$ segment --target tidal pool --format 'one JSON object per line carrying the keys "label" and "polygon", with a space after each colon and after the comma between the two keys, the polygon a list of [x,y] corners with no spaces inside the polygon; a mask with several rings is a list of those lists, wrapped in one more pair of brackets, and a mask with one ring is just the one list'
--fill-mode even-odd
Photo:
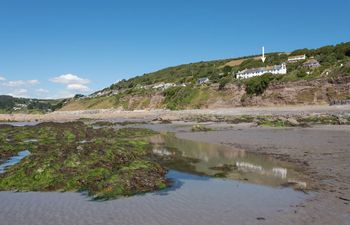
{"label": "tidal pool", "polygon": [[4,173],[6,168],[14,165],[20,162],[20,160],[29,155],[31,153],[27,150],[25,150],[18,153],[18,154],[10,158],[6,161],[4,163],[0,164],[0,173]]}
{"label": "tidal pool", "polygon": [[[268,224],[281,224],[278,219],[293,211],[293,207],[307,199],[310,195],[280,186],[289,182],[297,182],[307,185],[293,165],[264,156],[249,153],[242,149],[179,139],[169,133],[165,135],[156,135],[148,139],[152,144],[152,151],[156,154],[171,157],[176,160],[165,165],[170,169],[166,177],[173,181],[171,187],[164,190],[146,194],[106,201],[92,201],[90,197],[80,193],[67,192],[63,193],[53,192],[28,192],[24,193],[0,192],[0,225],[16,224],[39,225],[60,225],[119,224],[168,225],[172,224],[195,225],[257,224],[261,223],[261,217]],[[188,158],[191,166],[182,167],[184,164],[178,163],[177,158]]]}
{"label": "tidal pool", "polygon": [[247,152],[246,150],[227,146],[204,143],[176,138],[175,135],[167,134],[154,136],[149,139],[153,146],[153,152],[157,154],[172,156],[176,159],[176,155],[180,153],[180,157],[184,157],[192,159],[196,159],[192,164],[193,168],[181,168],[182,164],[177,165],[176,161],[170,164],[169,167],[180,171],[211,176],[216,176],[234,180],[239,180],[252,183],[266,185],[276,187],[288,184],[293,184],[300,188],[307,188],[307,183],[303,178],[302,174],[298,172],[293,164],[280,161],[267,156]]}

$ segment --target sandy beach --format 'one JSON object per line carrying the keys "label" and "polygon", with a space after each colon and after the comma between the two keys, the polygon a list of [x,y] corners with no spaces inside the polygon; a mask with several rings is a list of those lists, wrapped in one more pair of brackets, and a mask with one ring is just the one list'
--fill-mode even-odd
{"label": "sandy beach", "polygon": [[43,114],[0,114],[0,121],[67,121],[76,120],[81,118],[100,119],[113,119],[117,118],[122,119],[145,119],[143,120],[159,118],[174,120],[181,120],[183,117],[199,115],[214,115],[229,116],[252,115],[299,115],[322,114],[350,114],[350,105],[340,105],[336,106],[322,105],[316,105],[312,106],[291,106],[269,107],[240,107],[234,108],[210,109],[198,109],[174,111],[160,109],[158,110],[141,110],[127,111],[111,109],[90,110],[72,111],[56,111],[51,113]]}
{"label": "sandy beach", "polygon": [[[285,161],[295,163],[300,171],[312,181],[313,194],[300,203],[290,205],[289,210],[274,213],[266,220],[251,220],[248,224],[331,224],[350,225],[350,170],[349,166],[350,156],[350,125],[317,125],[305,128],[299,127],[276,128],[268,127],[261,127],[248,123],[234,124],[207,122],[202,124],[214,130],[206,132],[191,132],[190,128],[196,122],[187,122],[178,121],[156,128],[161,131],[174,131],[178,138],[191,140],[214,144],[220,144],[245,149],[250,152],[267,155]],[[136,120],[149,121],[159,118],[178,120],[183,116],[204,114],[239,115],[277,115],[346,114],[350,114],[350,106],[305,106],[301,107],[242,108],[215,110],[159,111],[135,111],[131,112],[107,110],[69,112],[57,112],[44,115],[26,115],[22,114],[10,115],[0,115],[0,120],[5,121],[11,120],[20,121],[67,121],[82,118],[124,120]]]}
{"label": "sandy beach", "polygon": [[313,185],[319,195],[295,207],[294,212],[285,216],[285,223],[291,222],[295,224],[350,224],[350,171],[349,167],[350,153],[350,127],[328,126],[322,126],[315,128],[289,128],[285,129],[275,128],[245,127],[240,126],[228,130],[194,133],[177,133],[178,137],[188,139],[213,143],[223,144],[247,149],[252,152],[266,154],[283,160],[295,162],[300,169],[309,177],[313,180]]}

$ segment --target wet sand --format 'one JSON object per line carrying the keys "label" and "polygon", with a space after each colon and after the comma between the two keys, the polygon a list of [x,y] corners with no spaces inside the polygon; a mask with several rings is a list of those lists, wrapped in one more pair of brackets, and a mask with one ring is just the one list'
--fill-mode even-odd
{"label": "wet sand", "polygon": [[[350,225],[350,126],[346,125],[336,126],[321,125],[308,128],[269,128],[257,127],[250,124],[230,124],[206,123],[206,125],[217,130],[206,132],[190,132],[191,124],[179,121],[169,125],[160,125],[154,128],[160,131],[174,131],[179,138],[216,144],[222,144],[247,150],[251,152],[265,154],[286,161],[296,163],[301,171],[312,180],[312,184],[316,194],[284,206],[282,197],[279,207],[275,207],[276,202],[268,202],[268,199],[261,199],[252,193],[251,198],[268,203],[263,206],[269,209],[263,214],[264,220],[257,220],[256,208],[243,207],[247,212],[240,211],[240,204],[229,212],[234,216],[229,220],[220,222],[216,217],[215,224],[317,224],[331,224]],[[120,112],[113,111],[79,112],[60,112],[41,116],[15,115],[0,115],[0,120],[12,119],[22,121],[32,120],[47,121],[64,121],[82,118],[129,120],[133,119],[147,121],[160,117],[178,118],[186,114],[202,114],[245,115],[300,115],[318,113],[350,113],[350,106],[304,106],[306,107],[255,108],[212,110],[192,110],[172,112],[162,110],[154,111]],[[1,203],[1,209],[12,200],[11,195],[29,197],[21,203],[21,197],[15,198],[14,204],[25,211],[14,214],[28,213],[25,209],[20,207],[21,204],[30,208],[34,201],[30,193],[13,194],[0,192]],[[155,220],[151,221],[147,220],[144,224],[171,224],[175,221],[179,224],[192,224],[183,220],[176,220],[176,217],[171,217],[174,221],[165,221],[156,216]],[[88,216],[96,225],[108,221]],[[45,209],[45,197],[39,197],[37,201],[43,206],[37,210]],[[10,211],[0,210],[0,218],[8,218]],[[137,224],[139,220],[130,218],[129,224]],[[197,217],[197,225],[202,215],[192,212]],[[214,224],[209,218],[204,224]],[[223,215],[214,210],[211,214]],[[65,207],[64,204],[58,204],[59,207]],[[72,196],[68,196],[65,200],[69,200]],[[10,199],[3,202],[9,195]],[[56,200],[50,200],[53,205]],[[193,207],[200,207],[194,203]],[[186,218],[179,214],[179,218]],[[172,207],[166,209],[172,211]],[[107,210],[107,214],[113,213]],[[194,223],[196,220],[188,220]],[[204,214],[209,213],[203,210]],[[9,222],[4,224],[14,224]],[[210,200],[207,204],[211,204]]]}
{"label": "wet sand", "polygon": [[127,119],[136,119],[151,120],[157,118],[162,118],[175,120],[194,115],[213,115],[228,116],[251,115],[255,116],[258,115],[298,115],[321,114],[333,114],[346,113],[350,114],[350,105],[343,105],[335,106],[321,105],[307,106],[301,105],[303,106],[290,106],[268,107],[241,107],[233,108],[211,109],[197,109],[189,110],[171,111],[162,109],[156,110],[142,110],[126,111],[111,109],[92,110],[70,111],[56,111],[51,113],[45,114],[0,114],[0,121],[59,121],[59,122],[75,120],[80,118],[101,119],[112,119],[119,118],[120,120]]}
{"label": "wet sand", "polygon": [[176,180],[175,186],[170,190],[108,201],[100,202],[92,201],[88,198],[78,193],[42,193],[34,192],[22,193],[0,192],[0,225],[12,225],[16,224],[27,225],[106,225],[110,224],[127,225],[171,225],[175,224],[184,225],[211,225],[216,224],[220,225],[243,224],[267,224],[271,225],[290,224],[283,221],[283,215],[292,213],[293,209],[288,206],[295,206],[309,197],[300,192],[296,192],[288,188],[274,188],[229,180],[215,179],[180,173],[173,171],[168,175]]}
{"label": "wet sand", "polygon": [[[223,129],[220,126],[217,131],[203,132],[177,132],[177,136],[181,138],[233,146],[246,149],[252,152],[266,154],[287,161],[295,162],[303,172],[313,180],[313,186],[318,194],[294,208],[293,213],[284,215],[284,223],[303,224],[350,224],[350,126],[320,126],[312,128],[272,128],[252,127],[249,124],[245,125],[237,125],[227,129]],[[215,123],[211,125],[215,128]]]}

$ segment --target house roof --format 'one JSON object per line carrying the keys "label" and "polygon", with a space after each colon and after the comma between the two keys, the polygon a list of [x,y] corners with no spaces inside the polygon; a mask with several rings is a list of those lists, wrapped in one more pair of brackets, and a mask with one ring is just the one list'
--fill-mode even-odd
{"label": "house roof", "polygon": [[302,57],[307,57],[304,55],[295,55],[293,56],[289,56],[288,59],[292,59]]}
{"label": "house roof", "polygon": [[311,64],[318,63],[319,65],[319,62],[315,59],[310,59],[303,64]]}
{"label": "house roof", "polygon": [[254,73],[264,72],[270,70],[278,70],[282,69],[282,65],[273,65],[275,66],[262,67],[258,68],[246,69],[242,71],[239,71],[238,74]]}

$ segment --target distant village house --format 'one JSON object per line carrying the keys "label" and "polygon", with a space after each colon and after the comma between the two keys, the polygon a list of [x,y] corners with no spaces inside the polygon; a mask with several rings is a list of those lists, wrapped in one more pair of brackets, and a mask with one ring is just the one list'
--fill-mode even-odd
{"label": "distant village house", "polygon": [[302,65],[305,67],[312,68],[316,68],[320,66],[320,64],[317,60],[313,59],[311,59],[309,60]]}
{"label": "distant village house", "polygon": [[209,78],[207,77],[203,77],[205,78],[200,78],[197,80],[197,84],[200,85],[204,84],[209,82]]}
{"label": "distant village house", "polygon": [[278,74],[285,74],[287,73],[287,69],[285,64],[283,63],[284,64],[265,67],[249,69],[246,69],[237,73],[237,78],[248,78],[256,76],[260,76],[267,73]]}
{"label": "distant village house", "polygon": [[177,85],[173,83],[161,83],[156,85],[155,86],[154,84],[153,89],[160,89],[164,90],[170,88],[170,87],[174,87]]}
{"label": "distant village house", "polygon": [[304,60],[306,59],[306,55],[304,54],[305,55],[300,55],[292,56],[288,57],[288,62],[292,62],[291,63],[299,61]]}

